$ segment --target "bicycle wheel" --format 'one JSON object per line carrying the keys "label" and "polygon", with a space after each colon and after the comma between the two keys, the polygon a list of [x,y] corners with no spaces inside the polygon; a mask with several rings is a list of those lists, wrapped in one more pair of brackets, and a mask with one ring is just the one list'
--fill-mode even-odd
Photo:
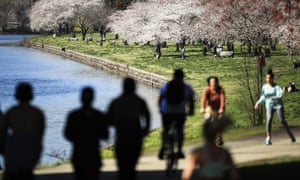
{"label": "bicycle wheel", "polygon": [[174,162],[175,153],[174,150],[174,146],[173,137],[170,137],[168,144],[167,152],[166,155],[167,159],[166,164],[167,162],[166,167],[166,175],[169,176],[171,176],[169,175],[173,172]]}
{"label": "bicycle wheel", "polygon": [[172,174],[170,173],[175,173],[177,169],[178,161],[177,153],[175,151],[175,143],[177,142],[176,139],[176,130],[173,129],[173,133],[172,131],[169,135],[168,142],[168,148],[166,152],[167,152],[167,160],[166,175],[169,176]]}

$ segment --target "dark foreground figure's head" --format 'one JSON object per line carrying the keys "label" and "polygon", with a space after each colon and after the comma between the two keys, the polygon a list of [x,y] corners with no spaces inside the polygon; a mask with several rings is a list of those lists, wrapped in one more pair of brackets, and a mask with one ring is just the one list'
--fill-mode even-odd
{"label": "dark foreground figure's head", "polygon": [[21,82],[23,83],[19,83],[16,87],[15,92],[15,97],[18,101],[23,102],[28,102],[32,100],[33,98],[32,86],[28,83],[26,82]]}
{"label": "dark foreground figure's head", "polygon": [[94,98],[94,90],[90,87],[84,87],[81,94],[81,101],[84,107],[85,106],[89,106],[91,105]]}
{"label": "dark foreground figure's head", "polygon": [[123,82],[123,90],[125,94],[133,94],[135,91],[136,87],[134,79],[130,78],[131,77],[126,77]]}
{"label": "dark foreground figure's head", "polygon": [[183,80],[184,77],[184,73],[182,69],[175,69],[173,74],[173,78],[176,79]]}

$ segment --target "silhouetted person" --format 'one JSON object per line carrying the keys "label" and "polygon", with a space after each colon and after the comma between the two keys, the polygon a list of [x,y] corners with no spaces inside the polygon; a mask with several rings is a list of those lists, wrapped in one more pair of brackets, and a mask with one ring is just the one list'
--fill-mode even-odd
{"label": "silhouetted person", "polygon": [[161,55],[161,46],[160,42],[157,42],[155,46],[156,58],[159,59],[160,59]]}
{"label": "silhouetted person", "polygon": [[3,118],[3,113],[1,109],[0,110],[0,117],[1,121]]}
{"label": "silhouetted person", "polygon": [[[2,111],[1,110],[0,108],[0,126],[3,124],[1,124],[3,121],[4,116]],[[2,170],[2,166],[0,163],[0,170]],[[0,142],[2,140],[0,137]],[[0,151],[1,152],[2,152],[1,148]]]}
{"label": "silhouetted person", "polygon": [[116,140],[115,144],[116,146],[115,153],[117,160],[117,164],[119,171],[119,180],[136,180],[136,172],[135,168],[141,153],[143,141],[144,137],[148,134],[150,126],[150,113],[147,106],[146,102],[140,97],[135,93],[135,81],[130,78],[125,78],[123,82],[123,92],[120,96],[113,100],[109,106],[108,113],[109,122],[116,130]]}
{"label": "silhouetted person", "polygon": [[81,96],[81,100],[82,106],[79,108],[72,111],[68,114],[67,119],[66,125],[64,130],[64,134],[65,138],[71,142],[73,146],[73,150],[71,160],[73,167],[76,179],[79,180],[99,180],[99,172],[102,165],[102,161],[100,151],[100,139],[107,139],[108,134],[107,131],[107,125],[104,113],[92,107],[92,103],[94,99],[94,93],[93,89],[89,87],[85,87],[82,91]]}
{"label": "silhouetted person", "polygon": [[4,115],[4,119],[1,123],[1,127],[0,131],[1,137],[0,144],[1,142],[1,151],[4,155],[5,166],[5,170],[3,178],[5,180],[34,180],[33,170],[39,161],[42,149],[42,144],[45,127],[45,117],[43,112],[39,108],[34,106],[29,103],[33,98],[32,86],[28,83],[19,83],[16,88],[15,97],[18,102],[18,104],[10,108]]}
{"label": "silhouetted person", "polygon": [[257,59],[258,65],[258,69],[260,74],[260,78],[262,78],[263,74],[263,68],[264,68],[266,64],[265,61],[265,56],[264,58],[263,54],[259,54],[258,58]]}

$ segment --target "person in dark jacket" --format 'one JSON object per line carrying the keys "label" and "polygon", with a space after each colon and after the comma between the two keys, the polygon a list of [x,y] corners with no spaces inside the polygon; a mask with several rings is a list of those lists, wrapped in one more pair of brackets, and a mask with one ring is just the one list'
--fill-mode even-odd
{"label": "person in dark jacket", "polygon": [[136,180],[136,170],[135,168],[141,153],[143,141],[144,137],[148,134],[150,126],[150,113],[147,105],[144,99],[138,96],[135,92],[136,87],[133,79],[126,77],[123,82],[123,93],[112,101],[109,106],[107,115],[110,125],[114,127],[116,130],[115,154],[117,159],[117,164],[119,172],[119,180]]}
{"label": "person in dark jacket", "polygon": [[21,82],[16,86],[15,97],[19,104],[13,106],[6,111],[3,119],[0,123],[0,148],[1,152],[4,156],[5,168],[3,179],[6,180],[33,180],[34,178],[33,171],[35,167],[39,162],[42,149],[43,138],[45,129],[45,117],[43,111],[30,103],[33,98],[33,92],[31,84],[25,82]]}
{"label": "person in dark jacket", "polygon": [[82,105],[81,107],[70,112],[67,117],[67,122],[64,131],[64,135],[67,140],[71,142],[73,146],[73,150],[71,160],[73,167],[76,179],[79,180],[98,180],[100,176],[99,175],[102,164],[100,151],[100,140],[107,139],[108,134],[107,129],[107,125],[104,113],[92,107],[92,103],[94,98],[94,90],[90,87],[86,87],[82,89],[81,100]]}

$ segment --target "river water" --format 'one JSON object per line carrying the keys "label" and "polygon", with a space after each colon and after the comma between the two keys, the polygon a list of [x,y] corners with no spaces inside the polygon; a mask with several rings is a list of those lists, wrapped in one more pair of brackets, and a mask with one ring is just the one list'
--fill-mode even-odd
{"label": "river water", "polygon": [[[96,93],[94,105],[97,108],[105,112],[112,99],[118,96],[121,92],[122,77],[104,72],[95,68],[55,55],[28,48],[9,45],[7,43],[19,41],[23,36],[0,36],[0,107],[2,111],[6,111],[10,107],[15,104],[14,94],[15,86],[20,82],[26,81],[32,84],[35,96],[32,103],[42,109],[45,113],[47,120],[47,125],[44,140],[44,148],[41,163],[51,165],[60,160],[51,156],[57,154],[59,158],[69,159],[71,145],[64,139],[62,134],[65,123],[66,116],[69,111],[80,106],[79,96],[82,87],[87,86],[93,87]],[[153,129],[161,126],[160,119],[157,107],[158,93],[158,89],[147,86],[137,82],[137,93],[146,100],[152,115],[151,128]]]}

